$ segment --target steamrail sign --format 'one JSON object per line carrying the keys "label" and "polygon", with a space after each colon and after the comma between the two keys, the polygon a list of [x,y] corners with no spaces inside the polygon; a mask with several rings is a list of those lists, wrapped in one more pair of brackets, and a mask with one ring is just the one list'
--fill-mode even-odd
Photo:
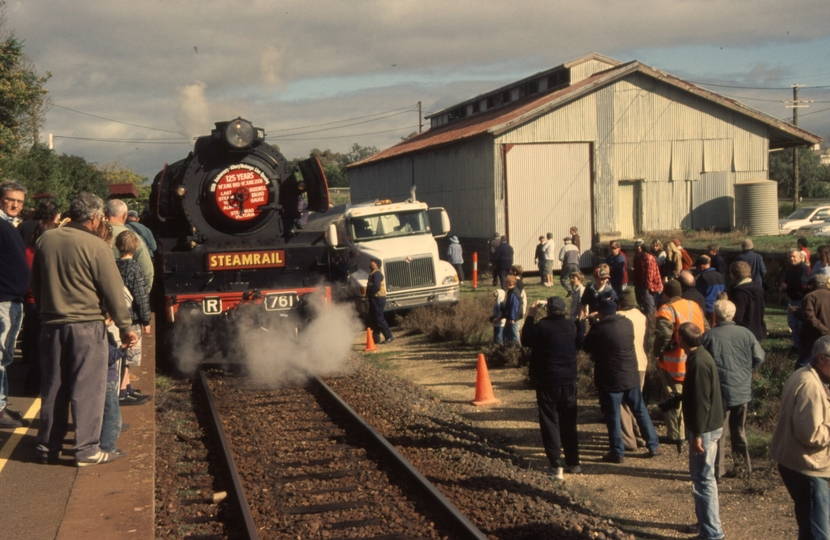
{"label": "steamrail sign", "polygon": [[212,253],[207,256],[207,267],[209,271],[222,270],[232,270],[281,267],[285,266],[284,250],[268,250],[266,251],[254,251],[219,253]]}

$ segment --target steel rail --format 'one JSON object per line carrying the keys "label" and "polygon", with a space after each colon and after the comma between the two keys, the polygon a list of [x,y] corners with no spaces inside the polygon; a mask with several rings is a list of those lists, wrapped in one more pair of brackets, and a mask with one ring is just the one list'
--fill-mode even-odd
{"label": "steel rail", "polygon": [[479,540],[488,540],[486,536],[462,513],[426,478],[392,445],[370,425],[363,420],[337,393],[318,377],[314,375],[313,379],[334,403],[385,453],[387,457],[397,464],[402,472],[430,498],[435,505],[435,509],[445,518],[448,524],[453,526],[462,537]]}
{"label": "steel rail", "polygon": [[259,540],[258,529],[253,519],[250,507],[244,492],[239,474],[235,464],[227,438],[225,434],[212,392],[209,387],[204,370],[199,370],[199,377],[213,420],[213,425],[220,443],[223,461],[231,481],[230,490],[232,497],[242,516],[248,540]]}

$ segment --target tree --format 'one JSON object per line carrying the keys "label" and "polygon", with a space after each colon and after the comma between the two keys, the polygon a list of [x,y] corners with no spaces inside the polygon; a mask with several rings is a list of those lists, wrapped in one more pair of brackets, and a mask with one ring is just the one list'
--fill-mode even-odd
{"label": "tree", "polygon": [[367,158],[379,152],[376,146],[362,146],[357,143],[353,143],[351,149],[345,156],[344,166],[352,164]]}
{"label": "tree", "polygon": [[[798,155],[800,182],[799,196],[806,198],[823,198],[830,197],[830,168],[820,164],[820,159],[814,152],[808,149],[800,149]],[[792,150],[786,149],[770,153],[769,174],[770,179],[777,181],[779,185],[779,194],[787,198],[793,198],[793,171]]]}
{"label": "tree", "polygon": [[107,183],[103,174],[92,164],[80,157],[64,154],[58,155],[44,145],[37,144],[30,149],[17,152],[0,158],[0,171],[5,178],[13,178],[24,184],[30,190],[26,202],[26,208],[34,207],[34,194],[50,193],[61,209],[66,210],[71,200],[81,191],[91,192],[105,199],[108,195]]}
{"label": "tree", "polygon": [[[330,187],[348,187],[349,185],[347,166],[366,158],[378,152],[377,148],[373,146],[364,146],[354,143],[350,151],[345,154],[337,153],[328,149],[322,150],[315,148],[310,151],[309,157],[317,157],[320,161]],[[295,158],[291,163],[296,164],[302,158]]]}
{"label": "tree", "polygon": [[23,42],[6,29],[7,21],[5,14],[6,2],[2,0],[0,7],[0,156],[4,156],[16,151],[24,140],[36,143],[40,128],[43,124],[45,111],[48,106],[47,91],[43,86],[52,75],[47,72],[47,76],[39,76],[31,63],[23,54]]}

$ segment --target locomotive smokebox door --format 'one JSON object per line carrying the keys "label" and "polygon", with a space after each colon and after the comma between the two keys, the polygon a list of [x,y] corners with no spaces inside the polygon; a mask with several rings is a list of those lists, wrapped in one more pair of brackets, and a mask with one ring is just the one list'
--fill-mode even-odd
{"label": "locomotive smokebox door", "polygon": [[325,212],[329,210],[330,204],[329,191],[325,174],[321,164],[318,158],[314,157],[298,163],[298,167],[301,173],[306,186],[306,190],[308,198],[309,210],[317,212]]}

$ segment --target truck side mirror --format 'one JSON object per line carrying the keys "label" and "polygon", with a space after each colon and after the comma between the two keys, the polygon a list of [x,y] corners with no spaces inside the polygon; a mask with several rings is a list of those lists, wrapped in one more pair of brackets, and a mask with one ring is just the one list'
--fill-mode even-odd
{"label": "truck side mirror", "polygon": [[326,240],[326,244],[330,247],[337,247],[339,242],[338,241],[338,237],[337,228],[335,223],[330,223],[327,228]]}
{"label": "truck side mirror", "polygon": [[437,207],[428,209],[428,215],[432,234],[436,238],[440,238],[446,236],[450,230],[450,221],[447,213],[444,208]]}

